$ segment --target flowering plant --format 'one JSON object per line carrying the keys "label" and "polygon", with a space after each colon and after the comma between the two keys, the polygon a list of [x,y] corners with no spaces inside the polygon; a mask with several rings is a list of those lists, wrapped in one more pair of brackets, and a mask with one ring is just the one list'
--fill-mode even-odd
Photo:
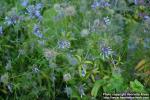
{"label": "flowering plant", "polygon": [[0,0],[0,79],[0,99],[3,100],[7,99],[14,100],[30,100],[34,99],[51,100],[64,100],[68,99],[87,100],[101,100],[103,97],[102,93],[150,93],[150,25],[150,0],[73,0]]}

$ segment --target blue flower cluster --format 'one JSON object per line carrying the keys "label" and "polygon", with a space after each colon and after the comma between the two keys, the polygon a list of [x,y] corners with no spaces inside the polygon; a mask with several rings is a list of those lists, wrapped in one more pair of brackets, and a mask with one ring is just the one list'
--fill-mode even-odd
{"label": "blue flower cluster", "polygon": [[102,53],[107,59],[112,53],[112,49],[109,47],[105,47],[105,46],[101,48]]}
{"label": "blue flower cluster", "polygon": [[29,0],[25,0],[21,2],[21,4],[23,7],[27,7],[28,3],[29,5]]}
{"label": "blue flower cluster", "polygon": [[114,53],[112,49],[104,43],[102,43],[100,47],[100,53],[101,51],[100,55],[101,55],[103,59],[108,58],[112,55],[114,54],[112,53]]}
{"label": "blue flower cluster", "polygon": [[[24,0],[21,4],[23,4],[21,5],[28,8],[26,8],[27,12],[27,13],[31,19],[36,18],[40,21],[42,20],[41,9],[42,11],[43,5],[42,3],[38,3],[34,5],[29,5],[28,6],[29,2],[28,0]],[[40,30],[40,26],[36,24],[35,24],[33,28],[33,35],[34,33],[37,37],[42,38],[43,36],[43,35]]]}
{"label": "blue flower cluster", "polygon": [[90,6],[95,9],[97,8],[101,8],[108,7],[110,6],[110,3],[104,0],[99,0],[101,1],[96,1]]}
{"label": "blue flower cluster", "polygon": [[43,7],[44,6],[40,3],[39,3],[35,5],[30,5],[26,8],[27,12],[27,13],[30,17],[31,18],[38,18],[40,21],[42,18],[42,16],[40,12]]}
{"label": "blue flower cluster", "polygon": [[40,32],[40,28],[39,25],[34,25],[33,31],[33,35],[34,33],[37,37],[42,38],[43,36],[44,35]]}
{"label": "blue flower cluster", "polygon": [[[143,14],[146,12],[140,9],[146,9],[144,8],[139,9],[136,5],[140,4],[140,0],[134,0],[130,2],[135,7],[132,11],[137,9],[137,13],[132,14],[128,13],[128,8],[125,12],[125,16],[123,12],[125,7],[118,8],[122,4],[126,4],[125,1],[114,0],[115,2],[108,0],[92,0],[94,1],[92,5],[90,4],[90,11],[89,8],[89,3],[85,0],[82,1],[85,7],[85,12],[81,12],[79,8],[83,4],[71,5],[65,2],[59,4],[55,4],[52,9],[53,4],[48,5],[44,6],[47,0],[42,1],[43,3],[36,2],[36,0],[22,0],[19,12],[13,13],[11,11],[16,11],[17,7],[13,9],[8,13],[6,13],[6,17],[4,17],[4,22],[2,25],[0,22],[0,38],[3,33],[1,44],[3,44],[2,48],[3,50],[1,55],[4,60],[1,65],[4,66],[4,71],[7,71],[2,75],[0,77],[0,84],[7,83],[5,87],[1,88],[7,88],[6,92],[14,94],[15,91],[16,93],[15,97],[19,92],[23,90],[27,96],[33,95],[30,92],[32,91],[39,100],[39,94],[43,94],[40,98],[51,98],[55,100],[59,96],[68,97],[68,99],[73,96],[77,97],[80,99],[95,99],[100,96],[98,94],[97,82],[104,82],[105,84],[105,79],[107,79],[106,86],[107,87],[103,86],[104,91],[108,89],[109,81],[113,80],[114,76],[117,78],[115,75],[121,76],[123,70],[118,67],[122,67],[127,57],[127,65],[128,63],[128,59],[132,53],[137,54],[133,52],[139,48],[136,47],[140,47],[139,50],[149,50],[150,48],[149,28],[150,24],[150,19],[149,14]],[[23,87],[19,87],[18,90],[14,91],[14,86],[9,82],[13,82],[15,86],[19,82],[20,86],[26,82],[27,86]],[[30,62],[25,70],[23,69],[27,62]],[[141,10],[142,17],[137,17]],[[28,83],[28,76],[32,76],[30,81]],[[42,91],[38,91],[39,84]],[[17,72],[19,70],[19,75],[15,76]],[[11,32],[16,34],[6,34]],[[145,59],[144,56],[139,59]],[[23,67],[19,69],[18,65]],[[141,34],[134,34],[134,33],[143,33]],[[11,74],[11,70],[15,71]],[[48,87],[48,91],[44,89]],[[59,2],[57,0],[53,3]],[[20,11],[24,13],[19,14]],[[115,7],[111,7],[115,4]],[[145,38],[144,34],[146,34],[146,38]],[[100,41],[100,44],[96,44]],[[11,51],[13,47],[13,52]],[[118,86],[123,86],[122,84]],[[108,67],[108,69],[104,67]],[[64,92],[66,95],[64,96]],[[124,88],[128,89],[127,87]]]}
{"label": "blue flower cluster", "polygon": [[5,22],[9,27],[9,25],[13,25],[22,20],[21,16],[17,15],[18,14],[14,14],[10,16],[6,16],[5,18]]}
{"label": "blue flower cluster", "polygon": [[62,49],[66,49],[71,47],[69,46],[71,46],[70,41],[66,40],[62,40],[58,41],[58,47]]}

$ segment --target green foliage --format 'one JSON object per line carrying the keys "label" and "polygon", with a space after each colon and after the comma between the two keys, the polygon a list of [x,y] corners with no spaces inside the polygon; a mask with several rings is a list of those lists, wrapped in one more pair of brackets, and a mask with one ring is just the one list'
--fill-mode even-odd
{"label": "green foliage", "polygon": [[100,87],[104,86],[106,84],[105,80],[97,80],[94,85],[91,92],[91,95],[95,97],[97,96],[98,92],[100,89]]}
{"label": "green foliage", "polygon": [[144,92],[142,93],[146,92],[143,85],[137,80],[133,80],[135,81],[131,81],[130,84],[131,89],[134,93],[135,92],[139,93]]}
{"label": "green foliage", "polygon": [[112,76],[108,81],[108,83],[105,87],[104,85],[104,91],[107,93],[116,93],[114,92],[119,93],[125,92],[123,91],[127,89],[127,87],[124,81],[123,77],[117,74],[115,74],[113,75]]}
{"label": "green foliage", "polygon": [[[102,93],[119,93],[130,92],[146,93],[150,92],[150,70],[149,72],[150,60],[150,11],[149,2],[145,0],[145,3],[141,2],[142,0],[136,4],[134,0],[60,0],[0,0],[0,100],[66,100],[70,99],[77,100],[102,100]],[[24,1],[30,1],[26,4],[22,4]]]}

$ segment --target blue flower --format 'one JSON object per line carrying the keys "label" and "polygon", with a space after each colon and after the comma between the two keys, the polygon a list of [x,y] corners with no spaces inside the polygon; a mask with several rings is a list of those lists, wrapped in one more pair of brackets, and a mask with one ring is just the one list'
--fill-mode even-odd
{"label": "blue flower", "polygon": [[3,29],[1,25],[0,28],[0,35],[3,34]]}
{"label": "blue flower", "polygon": [[106,17],[104,17],[104,21],[106,25],[110,25],[111,23],[111,22],[108,16]]}
{"label": "blue flower", "polygon": [[110,3],[108,2],[104,2],[103,5],[105,7],[109,7],[110,5]]}
{"label": "blue flower", "polygon": [[43,4],[41,3],[39,3],[35,5],[36,10],[41,10],[43,8]]}
{"label": "blue flower", "polygon": [[100,2],[95,2],[90,6],[95,9],[99,7],[100,7]]}
{"label": "blue flower", "polygon": [[62,49],[70,48],[71,44],[70,45],[70,41],[66,40],[61,40],[59,41],[58,42],[58,47]]}
{"label": "blue flower", "polygon": [[5,18],[5,23],[8,25],[13,25],[17,23],[20,19],[21,18],[17,15],[13,15],[8,17],[7,15]]}
{"label": "blue flower", "polygon": [[72,90],[69,86],[68,88],[66,84],[65,91],[64,92],[66,93],[68,97],[70,97],[72,93]]}
{"label": "blue flower", "polygon": [[43,35],[40,31],[40,29],[38,25],[34,25],[33,31],[33,35],[34,33],[37,37],[42,38],[43,36]]}
{"label": "blue flower", "polygon": [[84,89],[83,85],[80,85],[79,88],[79,92],[81,96],[81,99],[84,94],[85,96]]}
{"label": "blue flower", "polygon": [[137,5],[138,4],[138,0],[134,0],[134,4]]}
{"label": "blue flower", "polygon": [[102,43],[100,49],[101,53],[99,54],[104,58],[102,59],[108,58],[112,55],[114,54],[114,53],[110,47],[108,45],[107,47],[105,43]]}
{"label": "blue flower", "polygon": [[96,1],[90,6],[95,9],[97,8],[101,8],[108,7],[110,6],[110,3],[104,0],[100,0],[102,1]]}
{"label": "blue flower", "polygon": [[112,54],[112,49],[109,47],[105,47],[105,46],[101,48],[102,54],[104,56],[107,58]]}
{"label": "blue flower", "polygon": [[83,68],[82,73],[82,77],[85,77],[86,73],[86,72]]}
{"label": "blue flower", "polygon": [[15,23],[11,18],[6,16],[5,19],[5,23],[8,25],[14,24]]}
{"label": "blue flower", "polygon": [[40,21],[42,18],[42,14],[41,16],[40,11],[36,10],[35,13],[35,17],[37,17]]}
{"label": "blue flower", "polygon": [[27,10],[27,12],[31,18],[34,18],[35,16],[36,11],[37,12],[35,8],[34,9],[34,5],[31,5],[26,8]]}
{"label": "blue flower", "polygon": [[24,7],[26,7],[28,5],[29,1],[30,0],[25,0],[20,4]]}
{"label": "blue flower", "polygon": [[75,65],[78,63],[77,59],[72,55],[71,54],[67,54],[67,58],[68,58],[70,64],[74,66]]}
{"label": "blue flower", "polygon": [[26,8],[27,10],[27,12],[31,19],[32,18],[38,18],[40,21],[42,19],[42,15],[41,15],[40,11],[42,7],[42,4],[38,3],[40,4],[34,5],[36,6],[32,5],[31,5]]}
{"label": "blue flower", "polygon": [[35,73],[39,73],[41,71],[36,67],[35,67],[31,70]]}

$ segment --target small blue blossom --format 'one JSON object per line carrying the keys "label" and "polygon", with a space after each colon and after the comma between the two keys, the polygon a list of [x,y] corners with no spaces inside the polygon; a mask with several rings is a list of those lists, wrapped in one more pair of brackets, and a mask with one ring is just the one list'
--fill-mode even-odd
{"label": "small blue blossom", "polygon": [[10,18],[6,16],[5,18],[5,22],[8,26],[9,25],[16,23]]}
{"label": "small blue blossom", "polygon": [[75,65],[78,63],[77,59],[70,54],[67,54],[67,58],[68,58],[70,64],[74,66]]}
{"label": "small blue blossom", "polygon": [[83,63],[81,73],[82,77],[85,77],[86,75],[86,70],[87,66],[88,65],[84,64]]}
{"label": "small blue blossom", "polygon": [[5,18],[5,22],[9,27],[9,25],[13,25],[17,23],[20,19],[21,18],[17,15],[13,15],[8,17],[7,15]]}
{"label": "small blue blossom", "polygon": [[0,35],[3,34],[3,29],[1,25],[0,28]]}
{"label": "small blue blossom", "polygon": [[[35,16],[36,11],[37,12],[35,8],[34,9],[34,5],[31,5],[27,7],[27,12],[31,18],[34,18]],[[39,11],[38,10],[38,12],[39,12]]]}
{"label": "small blue blossom", "polygon": [[34,25],[33,31],[33,35],[34,33],[37,37],[42,38],[43,36],[43,35],[40,31],[40,29],[38,25]]}
{"label": "small blue blossom", "polygon": [[30,0],[25,0],[21,2],[21,4],[24,8],[25,7],[28,5],[29,1]]}
{"label": "small blue blossom", "polygon": [[107,47],[105,43],[102,43],[100,49],[101,53],[99,54],[104,58],[102,59],[108,58],[112,55],[114,54],[114,53],[110,47],[108,45]]}
{"label": "small blue blossom", "polygon": [[102,1],[96,1],[90,6],[94,9],[99,8],[109,7],[110,5],[110,3],[104,0],[100,0]]}
{"label": "small blue blossom", "polygon": [[35,73],[38,73],[40,70],[36,67],[31,70]]}
{"label": "small blue blossom", "polygon": [[41,3],[39,3],[35,5],[36,10],[41,10],[43,8],[43,4]]}
{"label": "small blue blossom", "polygon": [[103,5],[105,7],[109,7],[110,5],[110,3],[108,2],[104,2]]}
{"label": "small blue blossom", "polygon": [[72,93],[72,90],[69,86],[68,88],[66,84],[65,91],[64,91],[67,95],[67,97],[70,97]]}
{"label": "small blue blossom", "polygon": [[71,44],[70,45],[70,41],[66,40],[61,40],[59,41],[58,42],[58,47],[62,49],[70,48]]}
{"label": "small blue blossom", "polygon": [[90,6],[95,9],[99,7],[100,6],[100,2],[96,2],[98,1],[95,2]]}
{"label": "small blue blossom", "polygon": [[138,4],[138,0],[134,0],[134,4],[137,5]]}
{"label": "small blue blossom", "polygon": [[42,4],[36,4],[38,5],[33,6],[35,5],[31,5],[26,8],[27,9],[27,13],[30,17],[31,18],[38,18],[40,21],[42,18],[42,14],[41,16],[40,9],[42,8]]}
{"label": "small blue blossom", "polygon": [[76,65],[78,63],[77,60],[78,59],[72,58],[70,61],[70,62],[72,65]]}
{"label": "small blue blossom", "polygon": [[84,96],[85,95],[84,90],[84,89],[83,85],[80,85],[79,88],[79,94],[81,95],[81,99],[83,95]]}
{"label": "small blue blossom", "polygon": [[111,22],[108,16],[106,17],[104,17],[104,21],[106,25],[110,25],[111,23]]}
{"label": "small blue blossom", "polygon": [[82,72],[82,77],[85,77],[86,73],[86,70],[83,69]]}
{"label": "small blue blossom", "polygon": [[106,58],[110,55],[112,54],[112,49],[109,47],[102,47],[101,49],[102,53]]}

